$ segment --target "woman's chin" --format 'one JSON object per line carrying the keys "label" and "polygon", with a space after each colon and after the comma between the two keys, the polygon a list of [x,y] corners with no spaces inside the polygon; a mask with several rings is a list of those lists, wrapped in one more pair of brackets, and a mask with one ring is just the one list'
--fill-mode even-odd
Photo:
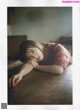
{"label": "woman's chin", "polygon": [[42,57],[37,57],[39,58],[36,60],[41,61],[44,59]]}
{"label": "woman's chin", "polygon": [[42,61],[43,59],[44,58],[40,58],[39,61]]}

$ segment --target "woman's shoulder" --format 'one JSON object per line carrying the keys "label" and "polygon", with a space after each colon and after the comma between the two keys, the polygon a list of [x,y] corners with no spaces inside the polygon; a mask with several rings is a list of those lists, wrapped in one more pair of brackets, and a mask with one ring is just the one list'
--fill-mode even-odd
{"label": "woman's shoulder", "polygon": [[49,42],[47,45],[49,49],[56,51],[54,52],[65,51],[66,49],[63,45],[59,43]]}
{"label": "woman's shoulder", "polygon": [[52,42],[48,42],[47,45],[48,47],[53,48],[57,47],[59,44],[60,43]]}
{"label": "woman's shoulder", "polygon": [[44,48],[47,48],[49,50],[60,50],[64,49],[63,45],[57,42],[49,42],[45,44],[44,43]]}

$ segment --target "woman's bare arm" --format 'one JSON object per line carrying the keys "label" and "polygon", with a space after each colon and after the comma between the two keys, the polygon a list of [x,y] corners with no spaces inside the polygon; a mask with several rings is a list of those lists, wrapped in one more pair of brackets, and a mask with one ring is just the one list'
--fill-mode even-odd
{"label": "woman's bare arm", "polygon": [[22,80],[23,76],[27,75],[33,68],[33,65],[29,62],[28,62],[24,64],[23,65],[20,71],[19,70],[19,74],[18,72],[17,74],[12,76],[9,80],[9,87],[14,87]]}
{"label": "woman's bare arm", "polygon": [[54,65],[39,65],[34,68],[42,71],[47,72],[48,72],[56,74],[61,74],[65,71],[64,70],[62,66]]}
{"label": "woman's bare arm", "polygon": [[8,65],[8,69],[12,69],[23,64],[24,63],[19,60],[17,60],[9,64]]}
{"label": "woman's bare arm", "polygon": [[33,65],[29,62],[25,62],[27,63],[24,63],[21,69],[18,74],[22,75],[22,77],[29,73],[33,68]]}

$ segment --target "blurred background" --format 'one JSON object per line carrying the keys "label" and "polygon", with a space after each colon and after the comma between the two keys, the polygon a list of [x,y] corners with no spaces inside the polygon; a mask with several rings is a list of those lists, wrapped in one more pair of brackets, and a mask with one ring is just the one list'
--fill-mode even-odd
{"label": "blurred background", "polygon": [[48,42],[49,40],[53,40],[53,41],[57,40],[62,36],[67,37],[65,36],[70,37],[72,36],[72,8],[70,7],[8,7],[8,35],[27,35],[28,39],[35,40],[41,42]]}

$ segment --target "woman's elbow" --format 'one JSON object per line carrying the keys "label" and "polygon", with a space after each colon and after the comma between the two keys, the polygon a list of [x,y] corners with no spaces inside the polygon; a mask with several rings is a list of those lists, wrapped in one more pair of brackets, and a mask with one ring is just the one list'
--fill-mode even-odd
{"label": "woman's elbow", "polygon": [[59,74],[62,74],[64,71],[63,67],[57,70],[58,75]]}
{"label": "woman's elbow", "polygon": [[64,72],[64,68],[60,66],[55,66],[53,69],[52,73],[58,74],[59,75],[63,73]]}

